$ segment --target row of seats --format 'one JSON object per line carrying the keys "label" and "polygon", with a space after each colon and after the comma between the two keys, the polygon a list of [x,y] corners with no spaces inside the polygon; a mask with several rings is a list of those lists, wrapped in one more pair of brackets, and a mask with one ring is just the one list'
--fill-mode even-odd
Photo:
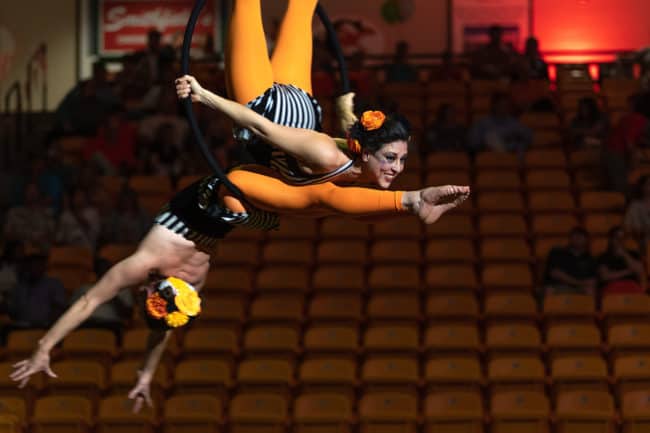
{"label": "row of seats", "polygon": [[[560,393],[553,411],[545,394],[533,391],[499,392],[489,398],[489,409],[485,407],[479,394],[471,392],[452,392],[430,393],[422,402],[421,408],[416,397],[407,393],[389,392],[368,392],[358,400],[358,411],[354,411],[352,398],[334,393],[313,393],[301,394],[292,401],[280,395],[269,393],[238,393],[228,404],[213,395],[197,394],[173,397],[165,401],[161,415],[149,409],[135,415],[131,411],[131,402],[119,396],[109,397],[102,400],[96,415],[87,399],[82,396],[55,396],[39,399],[36,403],[34,413],[30,420],[35,433],[49,433],[66,431],[89,432],[96,425],[96,432],[153,432],[159,424],[163,433],[182,432],[220,433],[224,424],[228,425],[230,432],[288,432],[301,433],[326,431],[348,433],[358,423],[361,432],[416,433],[420,425],[429,433],[480,432],[489,425],[494,432],[547,432],[550,425],[565,433],[583,433],[587,431],[613,431],[620,419],[626,432],[641,432],[648,428],[647,418],[650,411],[650,394],[647,390],[627,393],[620,414],[615,410],[611,396],[605,391],[576,391]],[[20,425],[28,420],[19,400],[3,399],[0,403],[16,413],[14,423]]]}

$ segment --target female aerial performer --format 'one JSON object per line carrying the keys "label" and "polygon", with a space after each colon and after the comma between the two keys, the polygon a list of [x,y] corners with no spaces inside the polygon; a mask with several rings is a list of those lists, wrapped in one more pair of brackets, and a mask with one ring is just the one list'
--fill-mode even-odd
{"label": "female aerial performer", "polygon": [[387,189],[399,173],[403,171],[408,152],[409,131],[398,119],[376,111],[367,112],[358,121],[351,110],[353,93],[339,97],[337,107],[347,138],[337,139],[316,131],[320,129],[321,107],[311,95],[312,18],[318,0],[289,0],[272,56],[269,61],[263,27],[260,0],[235,0],[230,23],[225,65],[228,93],[235,103],[202,88],[194,77],[185,75],[175,81],[179,98],[191,96],[194,101],[202,103],[221,112],[233,120],[237,127],[235,135],[239,142],[245,144],[256,163],[275,169],[288,184],[305,185],[329,181],[339,184],[370,184]]}

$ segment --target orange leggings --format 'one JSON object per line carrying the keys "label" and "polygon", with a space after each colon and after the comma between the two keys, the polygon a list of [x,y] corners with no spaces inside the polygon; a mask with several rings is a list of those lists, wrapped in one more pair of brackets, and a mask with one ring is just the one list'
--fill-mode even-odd
{"label": "orange leggings", "polygon": [[262,94],[275,83],[292,84],[311,94],[312,28],[312,18],[318,0],[289,0],[289,4],[280,28],[272,58],[269,60],[262,19],[260,0],[234,0],[226,50],[226,79],[230,97],[244,105]]}
{"label": "orange leggings", "polygon": [[[390,216],[400,213],[405,213],[402,203],[402,191],[390,191],[356,187],[340,187],[331,183],[327,183],[305,186],[291,186],[276,178],[244,170],[235,170],[228,175],[229,179],[240,189],[248,201],[254,206],[266,211],[297,216],[311,216],[348,215],[354,217],[376,217]],[[233,212],[241,212],[245,211],[243,204],[225,190],[223,199],[224,205]]]}

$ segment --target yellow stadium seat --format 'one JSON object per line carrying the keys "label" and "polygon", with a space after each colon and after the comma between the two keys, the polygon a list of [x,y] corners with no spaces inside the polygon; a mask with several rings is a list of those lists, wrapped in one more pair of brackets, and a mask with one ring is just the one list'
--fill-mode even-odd
{"label": "yellow stadium seat", "polygon": [[392,320],[409,321],[415,322],[421,318],[419,299],[416,293],[392,293],[383,293],[373,294],[370,298],[367,305],[366,312],[368,320],[373,321],[388,321]]}
{"label": "yellow stadium seat", "polygon": [[489,294],[485,299],[484,313],[486,320],[491,321],[515,320],[518,322],[534,322],[537,317],[537,306],[535,300],[531,294],[525,293],[506,293]]}
{"label": "yellow stadium seat", "polygon": [[298,334],[295,328],[291,327],[275,326],[257,326],[248,329],[244,334],[243,347],[244,352],[249,355],[258,354],[265,354],[269,355],[273,354],[291,357],[297,353],[298,349]]}
{"label": "yellow stadium seat", "polygon": [[601,337],[598,328],[593,324],[577,324],[569,323],[567,324],[556,324],[549,326],[546,338],[546,343],[552,355],[578,355],[586,353],[591,354],[599,354],[601,350]]}
{"label": "yellow stadium seat", "polygon": [[615,359],[613,368],[614,372],[614,378],[616,382],[617,390],[619,397],[623,394],[628,391],[650,389],[650,355],[642,353],[637,354],[623,355]]}
{"label": "yellow stadium seat", "polygon": [[498,289],[511,289],[532,290],[533,284],[533,278],[529,266],[524,264],[487,264],[483,267],[482,278],[483,284],[487,290]]}
{"label": "yellow stadium seat", "polygon": [[418,413],[417,400],[416,396],[408,393],[386,392],[370,392],[363,395],[359,402],[359,411],[360,433],[368,433],[380,431],[386,433],[415,433],[417,430],[417,417]]}
{"label": "yellow stadium seat", "polygon": [[260,393],[244,392],[236,394],[232,399],[229,408],[230,432],[233,433],[277,433],[284,432],[286,428],[286,424],[288,415],[288,403],[286,399],[278,394],[270,393]]}
{"label": "yellow stadium seat", "polygon": [[544,301],[543,310],[545,318],[549,323],[556,323],[562,321],[574,322],[579,321],[593,322],[596,314],[595,305],[595,298],[591,295],[569,294],[558,294],[556,295],[549,295],[545,296]]}
{"label": "yellow stadium seat", "polygon": [[644,390],[633,391],[623,394],[622,401],[622,433],[642,433],[647,431],[650,427],[650,392],[647,388]]}
{"label": "yellow stadium seat", "polygon": [[173,396],[166,401],[164,405],[164,414],[162,418],[163,433],[221,433],[224,422],[223,409],[223,404],[222,400],[214,396],[206,394],[189,394]]}
{"label": "yellow stadium seat", "polygon": [[39,341],[45,334],[46,330],[34,329],[32,330],[12,330],[7,337],[7,344],[6,348],[9,359],[16,360],[25,358],[31,355],[37,346]]}
{"label": "yellow stadium seat", "polygon": [[335,392],[349,396],[354,396],[354,389],[357,383],[357,367],[354,360],[347,357],[317,357],[315,358],[309,358],[303,361],[298,370],[299,382],[302,388],[307,392]]}
{"label": "yellow stadium seat", "polygon": [[232,371],[228,362],[222,360],[212,359],[204,360],[188,360],[182,361],[176,365],[174,373],[174,380],[175,394],[181,395],[191,393],[208,393],[212,395],[224,395],[227,390],[232,386]]}
{"label": "yellow stadium seat", "polygon": [[66,357],[75,358],[96,359],[106,363],[110,362],[117,354],[117,343],[115,335],[112,331],[97,329],[78,329],[67,335],[63,341],[62,347],[63,353]]}
{"label": "yellow stadium seat", "polygon": [[306,292],[309,287],[309,271],[303,266],[284,266],[270,265],[261,269],[257,275],[256,284],[257,291],[283,291]]}
{"label": "yellow stadium seat", "polygon": [[367,247],[365,242],[360,240],[325,240],[318,245],[317,250],[317,263],[322,264],[354,264],[361,265],[367,262]]}
{"label": "yellow stadium seat", "polygon": [[32,432],[37,433],[85,433],[91,431],[93,411],[92,404],[90,400],[84,397],[78,396],[48,396],[39,399],[35,402],[34,413],[32,419]]}
{"label": "yellow stadium seat", "polygon": [[21,433],[26,430],[28,418],[28,414],[26,401],[21,397],[12,397],[3,395],[0,399],[0,431],[3,431]]}
{"label": "yellow stadium seat", "polygon": [[258,264],[260,260],[260,249],[256,241],[238,240],[233,241],[229,240],[225,240],[218,243],[216,249],[215,253],[211,258],[213,263],[218,266],[225,265],[245,265],[254,266]]}
{"label": "yellow stadium seat", "polygon": [[418,264],[422,259],[422,254],[419,242],[415,240],[378,240],[371,245],[369,255],[371,263],[378,264],[386,263],[391,264],[405,263],[406,264]]}
{"label": "yellow stadium seat", "polygon": [[75,269],[84,269],[89,271],[93,271],[93,252],[90,248],[78,246],[54,246],[50,248],[48,259],[48,267],[56,268],[67,267]]}
{"label": "yellow stadium seat", "polygon": [[428,433],[437,433],[435,432],[448,433],[456,432],[463,433],[483,433],[483,407],[481,398],[479,393],[475,392],[461,391],[449,391],[444,392],[428,394],[424,402],[424,417],[425,431]]}
{"label": "yellow stadium seat", "polygon": [[479,219],[479,231],[482,236],[510,236],[523,237],[527,236],[528,231],[525,219],[520,215],[482,215]]}
{"label": "yellow stadium seat", "polygon": [[614,294],[604,296],[602,302],[602,310],[603,316],[608,324],[637,322],[647,317],[650,312],[650,296],[646,294]]}
{"label": "yellow stadium seat", "polygon": [[368,277],[368,285],[371,290],[406,290],[417,291],[420,287],[420,279],[419,268],[415,264],[411,265],[391,265],[377,266],[372,269]]}
{"label": "yellow stadium seat", "polygon": [[519,390],[521,391],[506,391],[493,394],[490,401],[492,422],[490,430],[494,433],[516,433],[520,432],[535,433],[549,433],[550,404],[543,392],[535,391]]}
{"label": "yellow stadium seat", "polygon": [[253,285],[253,275],[252,268],[244,267],[220,266],[209,271],[205,281],[203,290],[207,292],[235,292],[239,294],[251,292]]}
{"label": "yellow stadium seat", "polygon": [[292,365],[289,361],[280,359],[245,359],[238,364],[236,380],[237,384],[239,390],[254,391],[271,391],[279,393],[287,393],[289,389],[293,386],[294,382]]}
{"label": "yellow stadium seat", "polygon": [[517,192],[485,192],[478,196],[478,207],[481,212],[502,212],[523,213],[525,209],[525,204],[522,195]]}
{"label": "yellow stadium seat", "polygon": [[267,265],[286,264],[307,266],[313,262],[314,254],[314,248],[311,241],[297,240],[274,240],[269,242],[262,248],[262,260]]}
{"label": "yellow stadium seat", "polygon": [[347,326],[312,326],[305,331],[304,338],[304,349],[307,355],[337,354],[344,355],[355,355],[358,351],[359,333],[357,327]]}
{"label": "yellow stadium seat", "polygon": [[566,236],[575,227],[580,225],[576,216],[572,214],[560,213],[550,213],[548,214],[534,214],[532,217],[532,233],[539,238],[539,237],[560,236]]}
{"label": "yellow stadium seat", "polygon": [[467,171],[470,167],[470,161],[468,155],[462,152],[433,152],[428,155],[426,163],[427,170],[444,170],[457,169]]}
{"label": "yellow stadium seat", "polygon": [[447,238],[451,237],[456,238],[466,238],[471,239],[476,235],[474,225],[471,216],[467,215],[450,213],[433,224],[427,225],[426,230],[427,237],[436,239],[441,238]]}
{"label": "yellow stadium seat", "polygon": [[575,168],[595,167],[600,165],[601,161],[601,155],[599,149],[586,149],[584,150],[579,150],[571,152],[569,155],[570,164]]}
{"label": "yellow stadium seat", "polygon": [[254,299],[250,306],[249,315],[249,322],[269,322],[291,324],[299,324],[303,319],[304,302],[301,296],[293,294],[271,294],[269,295],[263,294]]}
{"label": "yellow stadium seat", "polygon": [[539,261],[543,262],[547,259],[548,255],[553,248],[566,246],[567,242],[567,234],[564,234],[564,236],[556,236],[540,238],[535,241],[535,246],[534,250],[536,259]]}
{"label": "yellow stadium seat", "polygon": [[[138,371],[142,366],[142,360],[139,359],[135,360],[123,360],[112,365],[110,371],[110,385],[111,393],[117,395],[126,395],[133,387],[137,380],[138,375]],[[159,402],[164,394],[171,386],[171,382],[167,365],[163,363],[157,367],[151,383],[151,394],[154,401]]]}
{"label": "yellow stadium seat", "polygon": [[418,385],[419,377],[418,363],[415,357],[382,356],[380,357],[371,357],[366,360],[361,367],[361,380],[366,390],[387,390],[416,391]]}
{"label": "yellow stadium seat", "polygon": [[624,210],[626,202],[625,196],[621,193],[611,191],[607,192],[600,191],[598,192],[584,192],[580,194],[579,199],[580,206],[584,211],[593,212],[621,212]]}
{"label": "yellow stadium seat", "polygon": [[469,354],[473,354],[480,350],[480,343],[478,331],[475,325],[448,323],[446,324],[435,324],[427,328],[424,335],[423,348],[430,356],[448,356],[452,353],[465,355]]}
{"label": "yellow stadium seat", "polygon": [[531,250],[525,239],[515,238],[484,238],[480,245],[480,255],[483,262],[532,262]]}
{"label": "yellow stadium seat", "polygon": [[648,353],[650,352],[650,325],[645,322],[638,322],[640,323],[620,324],[613,325],[608,331],[608,344],[615,352],[618,355],[626,354],[634,351]]}
{"label": "yellow stadium seat", "polygon": [[473,263],[477,260],[474,246],[471,239],[459,239],[432,239],[428,241],[426,245],[425,256],[427,262],[433,263],[462,262]]}
{"label": "yellow stadium seat", "polygon": [[[125,332],[122,339],[122,344],[120,348],[121,356],[123,358],[141,358],[145,353],[147,345],[147,341],[150,331],[146,328],[139,328],[135,329],[130,329]],[[179,351],[177,339],[173,337],[169,339],[163,355],[163,361],[167,363],[171,362],[175,358]]]}
{"label": "yellow stadium seat", "polygon": [[392,326],[372,326],[367,329],[363,338],[363,345],[364,349],[371,353],[375,353],[380,352],[393,354],[397,352],[406,353],[417,353],[419,344],[419,334],[416,326],[400,325]]}
{"label": "yellow stadium seat", "polygon": [[519,160],[516,155],[502,152],[482,152],[477,155],[475,162],[476,167],[479,171],[487,168],[496,169],[512,169],[516,170],[519,166]]}
{"label": "yellow stadium seat", "polygon": [[370,229],[370,225],[362,222],[352,220],[337,218],[325,218],[322,223],[320,233],[323,239],[362,240],[368,239]]}
{"label": "yellow stadium seat", "polygon": [[324,322],[328,321],[339,322],[344,322],[349,321],[357,324],[361,319],[362,310],[361,297],[357,294],[317,294],[312,299],[310,303],[307,316],[312,321]]}
{"label": "yellow stadium seat", "polygon": [[575,212],[576,209],[574,200],[569,191],[532,191],[529,195],[529,206],[532,212],[536,213],[545,212],[561,212],[570,213]]}
{"label": "yellow stadium seat", "polygon": [[268,238],[271,240],[277,240],[282,239],[286,240],[290,239],[297,240],[311,240],[316,239],[318,233],[318,229],[316,221],[308,218],[282,218],[279,229],[268,232]]}
{"label": "yellow stadium seat", "polygon": [[469,293],[443,293],[439,294],[432,294],[427,299],[425,307],[425,314],[428,321],[443,321],[447,322],[454,321],[461,321],[470,324],[477,323],[479,312],[479,308],[476,296]]}
{"label": "yellow stadium seat", "polygon": [[98,256],[112,263],[117,263],[130,255],[135,252],[137,248],[137,244],[117,244],[111,243],[105,245],[99,249]]}
{"label": "yellow stadium seat", "polygon": [[529,324],[506,324],[495,324],[488,327],[485,340],[488,351],[492,358],[510,357],[518,355],[538,355],[541,350],[541,337],[539,331],[536,326]]}
{"label": "yellow stadium seat", "polygon": [[351,292],[349,291],[361,292],[365,290],[365,279],[364,270],[358,266],[350,265],[351,266],[339,265],[324,265],[318,267],[313,274],[312,283],[314,290],[318,291],[327,290]]}
{"label": "yellow stadium seat", "polygon": [[476,177],[476,188],[480,191],[510,191],[512,190],[517,191],[521,189],[522,185],[519,175],[516,171],[505,171],[502,169],[495,168],[488,170],[483,170],[479,171]]}
{"label": "yellow stadium seat", "polygon": [[183,354],[189,359],[196,359],[201,358],[205,359],[219,357],[217,358],[229,360],[235,357],[239,354],[238,334],[233,330],[228,328],[204,327],[196,327],[188,330],[185,334],[183,340]]}
{"label": "yellow stadium seat", "polygon": [[571,186],[571,181],[566,169],[532,169],[526,172],[526,185],[530,191],[555,190],[569,190]]}
{"label": "yellow stadium seat", "polygon": [[474,290],[478,289],[478,282],[473,265],[465,264],[452,264],[448,265],[431,265],[427,266],[425,279],[427,290],[433,290],[457,289]]}
{"label": "yellow stadium seat", "polygon": [[89,284],[94,283],[97,279],[97,278],[94,272],[89,270],[84,270],[66,267],[56,267],[48,269],[47,274],[50,278],[55,278],[61,281],[65,289],[67,294],[71,294],[83,286]]}
{"label": "yellow stadium seat", "polygon": [[[557,169],[565,172],[567,164],[567,159],[565,153],[559,149],[531,149],[524,155],[525,166],[529,169]],[[534,170],[530,170],[529,173],[534,172]]]}
{"label": "yellow stadium seat", "polygon": [[83,394],[96,403],[100,395],[107,387],[108,380],[107,373],[105,366],[98,362],[90,361],[84,361],[68,360],[53,363],[52,369],[58,377],[48,379],[48,390],[58,393],[64,393],[67,395],[79,395]]}
{"label": "yellow stadium seat", "polygon": [[422,236],[422,225],[418,224],[405,224],[403,220],[390,220],[373,224],[372,226],[372,231],[373,237],[377,240],[391,239],[402,240],[410,239],[415,240],[419,240]]}
{"label": "yellow stadium seat", "polygon": [[487,368],[487,378],[492,392],[516,391],[527,391],[532,390],[544,392],[545,378],[545,372],[544,365],[538,357],[530,356],[521,356],[519,357],[501,357],[489,360]]}
{"label": "yellow stadium seat", "polygon": [[100,401],[96,427],[96,433],[106,433],[119,431],[121,433],[140,433],[138,432],[153,433],[155,430],[155,424],[157,420],[153,409],[149,407],[145,404],[139,412],[135,413],[133,412],[134,401],[123,396],[110,396]]}
{"label": "yellow stadium seat", "polygon": [[614,404],[609,393],[604,391],[569,391],[558,394],[555,413],[556,423],[556,427],[560,432],[567,433],[583,433],[587,431],[612,432],[614,428]]}
{"label": "yellow stadium seat", "polygon": [[477,358],[473,356],[465,357],[446,357],[428,360],[425,365],[424,370],[424,379],[426,386],[427,392],[460,391],[478,391],[483,383],[481,366]]}
{"label": "yellow stadium seat", "polygon": [[297,396],[294,405],[293,420],[295,424],[294,433],[311,433],[317,431],[325,431],[343,433],[350,433],[351,424],[353,420],[352,402],[350,398],[336,393],[310,393]]}
{"label": "yellow stadium seat", "polygon": [[551,362],[551,376],[555,393],[578,390],[600,390],[607,391],[608,387],[607,366],[604,360],[599,356],[591,355],[585,356],[572,356],[562,357],[555,359]]}

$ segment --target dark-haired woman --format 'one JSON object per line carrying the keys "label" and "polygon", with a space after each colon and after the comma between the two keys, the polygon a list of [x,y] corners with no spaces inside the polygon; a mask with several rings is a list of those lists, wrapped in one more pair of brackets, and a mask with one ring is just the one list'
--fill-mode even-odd
{"label": "dark-haired woman", "polygon": [[187,76],[177,79],[177,94],[182,98],[189,96],[191,90],[193,99],[224,113],[237,124],[236,139],[245,145],[255,162],[276,170],[287,183],[295,185],[308,185],[326,182],[374,184],[386,189],[403,169],[407,154],[408,128],[396,118],[387,117],[379,126],[376,122],[368,129],[352,115],[352,94],[342,95],[337,103],[343,129],[350,135],[348,139],[336,139],[313,131],[320,129],[321,107],[311,95],[312,21],[317,0],[289,0],[287,11],[282,21],[273,54],[269,60],[263,29],[260,0],[234,0],[230,23],[226,59],[226,73],[229,96],[235,103],[203,89],[194,78]]}

